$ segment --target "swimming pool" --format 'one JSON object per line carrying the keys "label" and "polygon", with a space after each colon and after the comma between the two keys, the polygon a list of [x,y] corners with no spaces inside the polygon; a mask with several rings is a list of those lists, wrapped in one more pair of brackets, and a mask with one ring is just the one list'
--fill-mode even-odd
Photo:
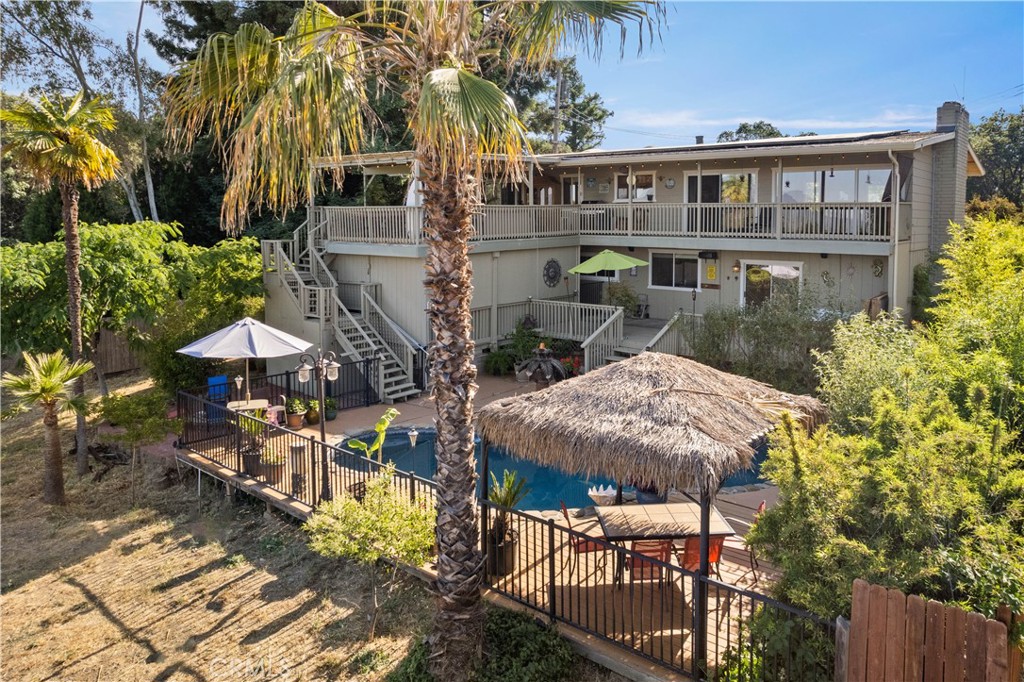
{"label": "swimming pool", "polygon": [[[615,482],[607,478],[589,478],[570,475],[554,468],[542,466],[526,460],[516,458],[501,448],[492,447],[489,456],[489,470],[495,474],[500,482],[504,469],[515,470],[519,476],[526,479],[529,492],[519,505],[521,509],[547,510],[558,509],[561,500],[570,508],[582,507],[593,504],[586,492],[592,485],[614,486]],[[416,448],[410,446],[408,435],[409,429],[391,428],[384,446],[384,461],[392,460],[399,470],[410,472],[427,479],[433,479],[436,469],[434,454],[435,429],[419,429]],[[725,481],[724,486],[736,486],[762,482],[760,475],[760,466],[767,454],[767,445],[758,448],[752,467],[734,474]],[[355,437],[366,442],[372,442],[375,433],[364,433]],[[478,473],[480,471],[481,457],[480,443],[477,439],[476,452]]]}

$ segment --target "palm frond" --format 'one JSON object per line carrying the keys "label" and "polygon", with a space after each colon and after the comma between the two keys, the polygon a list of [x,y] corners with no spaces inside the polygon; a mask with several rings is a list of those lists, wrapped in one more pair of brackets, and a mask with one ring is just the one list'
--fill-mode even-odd
{"label": "palm frond", "polygon": [[512,59],[540,69],[557,56],[558,51],[571,48],[582,49],[589,55],[599,59],[601,54],[606,30],[609,26],[619,26],[619,51],[622,55],[631,24],[637,28],[638,49],[643,50],[645,38],[652,41],[659,30],[665,11],[663,3],[658,0],[539,0],[530,2],[498,3],[492,11],[502,12],[506,15],[501,22],[492,22],[492,26],[507,38],[507,48]]}
{"label": "palm frond", "polygon": [[39,185],[47,186],[54,177],[63,181],[82,182],[88,189],[114,177],[120,162],[116,154],[95,136],[102,132],[114,129],[115,123],[113,112],[98,98],[85,102],[80,92],[69,103],[62,97],[51,99],[42,96],[38,102],[23,101],[13,108],[0,111],[0,120],[8,124],[4,137],[4,151],[10,153],[15,161],[30,171]]}
{"label": "palm frond", "polygon": [[476,163],[478,170],[488,156],[504,157],[503,167],[516,179],[521,173],[521,160],[530,150],[525,126],[518,117],[514,103],[497,85],[462,68],[451,67],[433,70],[427,74],[420,89],[420,97],[416,112],[417,137],[419,145],[443,151],[441,158],[442,164]]}
{"label": "palm frond", "polygon": [[37,404],[62,405],[72,400],[72,385],[75,381],[93,368],[92,363],[80,361],[72,362],[60,351],[53,353],[35,355],[24,352],[25,371],[17,375],[7,371],[0,380],[0,384],[19,400],[17,401],[26,406]]}
{"label": "palm frond", "polygon": [[361,46],[350,25],[317,3],[310,3],[298,12],[291,28],[284,38],[274,38],[266,28],[245,24],[234,35],[216,35],[200,51],[195,60],[184,66],[168,85],[165,100],[168,106],[168,121],[178,145],[186,148],[209,128],[223,152],[227,171],[227,186],[221,215],[229,232],[243,228],[252,205],[264,205],[281,214],[307,197],[310,158],[340,156],[358,151],[364,129],[362,113],[366,102]]}

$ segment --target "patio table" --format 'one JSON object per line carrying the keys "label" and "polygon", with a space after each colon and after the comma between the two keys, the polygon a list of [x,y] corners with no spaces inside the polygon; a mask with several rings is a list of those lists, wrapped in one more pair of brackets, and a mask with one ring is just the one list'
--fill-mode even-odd
{"label": "patio table", "polygon": [[[678,540],[700,535],[700,504],[695,502],[679,502],[673,503],[595,507],[595,511],[607,541],[621,543],[636,540]],[[713,507],[710,522],[710,537],[735,535],[734,530],[718,510]],[[619,582],[622,576],[622,568],[625,562],[625,554],[619,554],[614,581]]]}
{"label": "patio table", "polygon": [[241,412],[262,409],[268,409],[269,405],[269,401],[265,399],[252,399],[247,401],[236,401],[228,402],[226,406],[228,409]]}

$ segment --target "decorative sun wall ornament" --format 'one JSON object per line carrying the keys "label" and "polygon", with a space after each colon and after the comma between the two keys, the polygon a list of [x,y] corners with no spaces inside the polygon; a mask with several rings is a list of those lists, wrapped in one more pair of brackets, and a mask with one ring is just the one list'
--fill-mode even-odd
{"label": "decorative sun wall ornament", "polygon": [[562,269],[558,259],[550,259],[545,265],[543,269],[543,282],[549,287],[553,288],[561,281]]}

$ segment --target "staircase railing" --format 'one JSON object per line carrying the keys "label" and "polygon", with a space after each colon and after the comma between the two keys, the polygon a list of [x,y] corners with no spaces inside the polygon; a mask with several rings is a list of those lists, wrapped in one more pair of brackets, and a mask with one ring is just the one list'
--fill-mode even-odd
{"label": "staircase railing", "polygon": [[679,355],[680,342],[678,329],[674,326],[681,316],[681,311],[677,311],[655,335],[644,348],[645,351],[650,351],[674,355]]}
{"label": "staircase railing", "polygon": [[384,312],[368,291],[364,289],[362,295],[363,315],[367,322],[374,328],[408,376],[413,377],[415,368],[415,360],[418,353],[426,351],[423,347],[413,339],[395,322]]}
{"label": "staircase railing", "polygon": [[361,335],[368,344],[372,355],[376,355],[379,350],[378,344],[368,335],[360,322],[354,318],[349,310],[341,301],[337,294],[338,285],[336,280],[316,250],[309,250],[310,264],[312,275],[320,285],[328,284],[331,291],[330,299],[333,304],[332,312],[336,313],[332,317],[339,341],[344,346],[347,342],[350,347],[346,352],[350,350],[357,357],[361,357],[350,342],[341,323],[345,321]]}
{"label": "staircase railing", "polygon": [[584,371],[586,372],[601,366],[605,363],[605,360],[622,341],[624,337],[623,324],[624,315],[622,308],[617,308],[615,313],[587,338],[582,342],[581,346],[584,352]]}
{"label": "staircase railing", "polygon": [[542,328],[546,334],[582,342],[589,337],[615,315],[617,311],[621,314],[621,309],[614,306],[589,304],[530,298],[528,310],[538,327]]}

